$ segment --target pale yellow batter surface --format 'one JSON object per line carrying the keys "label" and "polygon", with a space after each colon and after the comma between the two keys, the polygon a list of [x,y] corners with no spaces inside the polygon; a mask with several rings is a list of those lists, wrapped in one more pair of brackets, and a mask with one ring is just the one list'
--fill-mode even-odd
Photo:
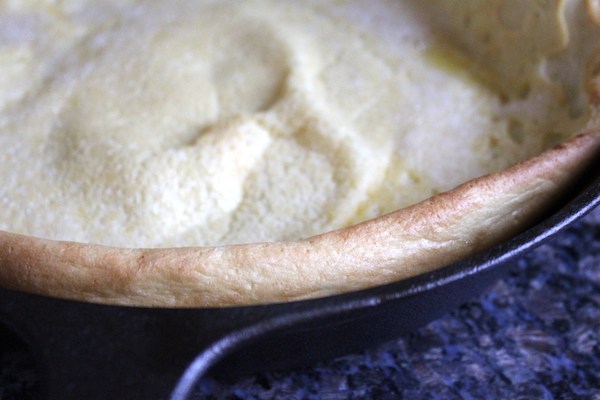
{"label": "pale yellow batter surface", "polygon": [[[0,230],[51,238],[132,247],[192,246],[297,239],[355,223],[416,202],[482,174],[499,170],[536,153],[581,128],[586,117],[585,100],[568,93],[582,93],[580,79],[555,83],[561,52],[569,37],[558,1],[542,18],[504,18],[502,2],[494,2],[494,11],[469,21],[469,41],[485,40],[486,26],[506,30],[508,39],[490,46],[508,66],[507,58],[538,57],[521,66],[527,83],[504,78],[486,52],[468,57],[470,44],[453,40],[454,28],[435,22],[462,13],[447,2],[446,10],[434,1],[289,1],[267,0],[231,1],[0,1]],[[525,50],[515,45],[520,35],[541,29],[553,34],[541,34]]]}

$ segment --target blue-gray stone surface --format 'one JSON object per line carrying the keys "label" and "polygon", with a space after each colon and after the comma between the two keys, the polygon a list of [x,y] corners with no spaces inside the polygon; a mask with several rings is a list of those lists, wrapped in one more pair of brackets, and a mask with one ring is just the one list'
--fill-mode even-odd
{"label": "blue-gray stone surface", "polygon": [[484,293],[451,313],[406,337],[369,351],[318,364],[310,368],[293,371],[259,374],[228,383],[205,379],[199,386],[195,399],[483,399],[587,399],[600,400],[600,208],[556,237],[519,260],[506,277]]}

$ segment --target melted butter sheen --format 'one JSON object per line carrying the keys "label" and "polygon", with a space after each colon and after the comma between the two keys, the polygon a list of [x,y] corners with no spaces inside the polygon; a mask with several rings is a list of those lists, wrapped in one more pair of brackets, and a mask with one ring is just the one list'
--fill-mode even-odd
{"label": "melted butter sheen", "polygon": [[48,6],[45,2],[0,2],[0,229],[43,237],[126,246],[184,246],[295,239],[337,228],[411,204],[484,173],[499,170],[542,149],[544,126],[534,123],[520,124],[518,144],[510,127],[532,109],[506,106],[489,86],[478,79],[482,74],[462,56],[447,64],[439,60],[441,41],[415,9],[414,2],[372,1],[366,9],[362,1],[202,1],[166,2],[124,1],[67,1]]}

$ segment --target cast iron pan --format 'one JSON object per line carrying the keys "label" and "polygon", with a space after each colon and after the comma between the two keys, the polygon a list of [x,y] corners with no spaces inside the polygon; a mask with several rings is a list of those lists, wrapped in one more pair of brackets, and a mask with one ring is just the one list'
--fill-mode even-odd
{"label": "cast iron pan", "polygon": [[209,371],[214,374],[229,377],[251,372],[287,368],[358,351],[392,339],[424,325],[475,296],[503,274],[510,260],[537,245],[600,204],[600,170],[596,167],[577,189],[540,223],[503,244],[463,261],[415,278],[357,292],[315,300],[247,307],[192,309],[155,309],[111,306],[61,300],[0,289],[0,320],[23,339],[31,348],[42,376],[42,398],[55,400],[82,399],[186,399],[197,381]]}

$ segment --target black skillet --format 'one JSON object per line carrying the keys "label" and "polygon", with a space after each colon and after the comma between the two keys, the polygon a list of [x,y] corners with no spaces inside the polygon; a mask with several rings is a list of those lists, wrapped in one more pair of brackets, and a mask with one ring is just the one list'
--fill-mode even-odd
{"label": "black skillet", "polygon": [[475,296],[503,274],[510,260],[544,241],[600,204],[600,168],[595,167],[588,177],[562,201],[560,206],[538,224],[512,239],[485,252],[441,269],[410,279],[362,291],[313,300],[249,307],[193,309],[163,309],[120,307],[61,300],[0,289],[0,321],[20,336],[31,348],[42,376],[42,398],[55,400],[82,399],[186,399],[196,382],[209,371],[222,376],[234,376],[245,373],[286,368],[308,364],[317,360],[355,352],[392,339],[424,325]]}

